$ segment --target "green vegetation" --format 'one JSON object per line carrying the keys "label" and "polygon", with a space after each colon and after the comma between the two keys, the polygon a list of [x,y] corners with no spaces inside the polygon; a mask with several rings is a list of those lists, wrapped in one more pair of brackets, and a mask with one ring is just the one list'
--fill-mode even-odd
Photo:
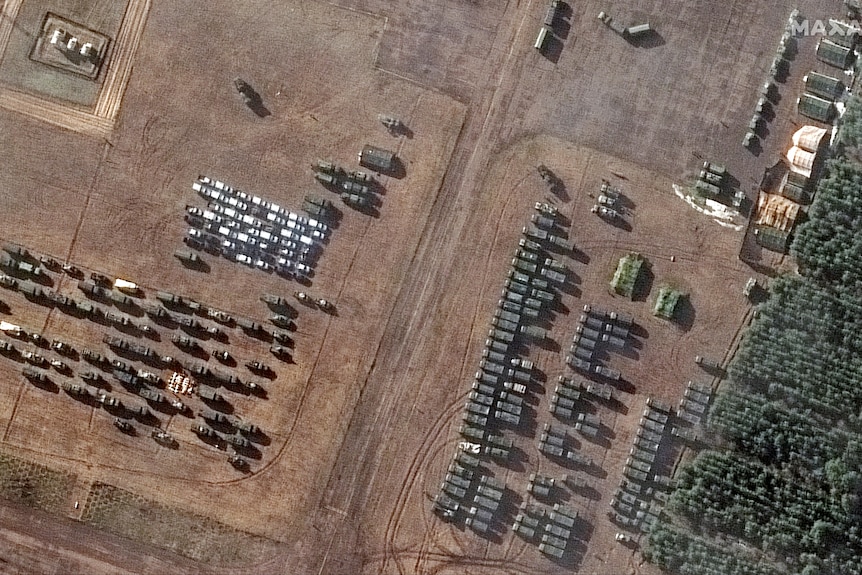
{"label": "green vegetation", "polygon": [[54,513],[62,514],[69,510],[68,494],[73,490],[77,476],[59,471],[53,470],[36,463],[5,454],[0,454],[0,497],[35,508]]}
{"label": "green vegetation", "polygon": [[611,287],[614,292],[625,297],[631,298],[634,292],[644,264],[645,260],[641,254],[631,253],[622,257],[619,262],[611,282]]}
{"label": "green vegetation", "polygon": [[[729,575],[786,573],[845,575],[862,574],[862,288],[862,165],[843,155],[827,164],[827,174],[820,180],[807,222],[801,225],[791,249],[801,274],[772,281],[769,299],[761,305],[728,369],[728,381],[710,411],[707,426],[717,450],[704,451],[680,471],[665,514],[650,534],[645,552],[647,559],[672,572],[684,575],[698,573]],[[862,100],[853,98],[841,139],[854,148],[862,141]]]}
{"label": "green vegetation", "polygon": [[664,319],[673,320],[677,307],[684,295],[677,290],[667,286],[660,287],[653,311],[654,315]]}
{"label": "green vegetation", "polygon": [[260,560],[274,552],[276,542],[240,531],[212,519],[166,506],[107,484],[95,483],[89,493],[82,517],[82,521],[139,542],[156,546],[211,564],[233,564]]}

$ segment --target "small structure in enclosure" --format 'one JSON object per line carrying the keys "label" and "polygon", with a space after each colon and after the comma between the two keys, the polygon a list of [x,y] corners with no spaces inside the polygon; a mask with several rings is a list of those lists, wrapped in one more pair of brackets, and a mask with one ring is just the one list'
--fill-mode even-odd
{"label": "small structure in enclosure", "polygon": [[30,54],[32,60],[95,80],[99,74],[107,52],[110,39],[106,36],[55,14],[47,12],[41,30]]}

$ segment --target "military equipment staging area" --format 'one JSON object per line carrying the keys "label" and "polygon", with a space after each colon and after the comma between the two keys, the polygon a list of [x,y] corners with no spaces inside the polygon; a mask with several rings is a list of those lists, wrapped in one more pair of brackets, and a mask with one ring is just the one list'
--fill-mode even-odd
{"label": "military equipment staging area", "polygon": [[[752,312],[742,289],[754,272],[737,258],[745,232],[717,223],[675,196],[672,185],[696,178],[705,157],[721,162],[751,203],[764,169],[774,164],[797,122],[794,102],[805,70],[792,64],[757,154],[739,145],[791,8],[811,19],[834,17],[825,2],[779,3],[559,3],[541,51],[533,43],[549,12],[547,3],[443,0],[230,1],[6,0],[0,25],[0,206],[4,252],[0,320],[25,330],[0,337],[16,349],[0,353],[0,552],[10,572],[408,574],[658,573],[639,556],[645,518],[626,512],[640,498],[657,515],[668,483],[717,381],[693,360],[700,354],[723,363]],[[96,77],[86,77],[28,57],[49,12],[106,38]],[[123,406],[151,405],[153,417],[117,417],[137,430],[131,435],[102,402],[83,349],[120,361],[102,373]],[[175,373],[196,376],[200,389],[186,413],[155,405],[169,391],[151,383]],[[646,263],[630,298],[608,290],[619,261],[633,253]],[[359,150],[390,150],[395,167],[386,172],[364,157],[374,193],[355,180]],[[595,16],[604,9],[620,22],[649,22],[650,37],[615,35]],[[673,320],[652,315],[661,290],[683,295]],[[309,168],[330,162],[345,167],[344,183],[328,185]],[[236,187],[225,195],[201,197],[190,185],[202,178]],[[601,193],[613,187],[613,218],[591,214]],[[90,274],[113,283],[101,297],[89,286]],[[51,62],[78,61],[67,40]],[[801,38],[799,53],[813,53],[816,38]],[[495,376],[475,384],[480,364]],[[514,365],[523,381],[503,381]],[[472,471],[452,462],[463,452]],[[624,330],[612,314],[632,319]]]}

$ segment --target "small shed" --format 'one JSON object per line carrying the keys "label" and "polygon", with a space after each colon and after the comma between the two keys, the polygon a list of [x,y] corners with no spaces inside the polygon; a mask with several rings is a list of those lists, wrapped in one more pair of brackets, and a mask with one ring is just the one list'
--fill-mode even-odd
{"label": "small shed", "polygon": [[395,167],[395,153],[387,150],[368,145],[365,145],[357,157],[360,165],[377,171],[386,172],[392,171]]}

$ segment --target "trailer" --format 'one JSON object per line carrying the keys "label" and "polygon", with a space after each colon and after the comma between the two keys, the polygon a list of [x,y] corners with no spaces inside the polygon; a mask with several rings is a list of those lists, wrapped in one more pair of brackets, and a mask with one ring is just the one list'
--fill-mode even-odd
{"label": "trailer", "polygon": [[544,340],[547,336],[547,330],[543,328],[536,326],[531,325],[527,326],[521,326],[519,332],[525,336],[537,340]]}

